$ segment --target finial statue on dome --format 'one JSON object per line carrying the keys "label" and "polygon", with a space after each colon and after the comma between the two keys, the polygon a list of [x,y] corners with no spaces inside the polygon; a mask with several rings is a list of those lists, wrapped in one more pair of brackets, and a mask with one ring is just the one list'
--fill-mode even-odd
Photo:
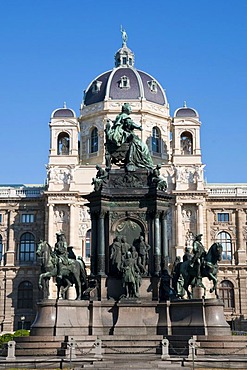
{"label": "finial statue on dome", "polygon": [[126,46],[127,41],[128,37],[126,32],[123,28],[121,24],[122,41],[122,47]]}

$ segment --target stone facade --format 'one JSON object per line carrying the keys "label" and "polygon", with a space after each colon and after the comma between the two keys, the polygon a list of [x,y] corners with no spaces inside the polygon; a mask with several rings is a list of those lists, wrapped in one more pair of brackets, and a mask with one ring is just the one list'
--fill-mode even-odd
{"label": "stone facade", "polygon": [[[204,180],[204,165],[201,160],[200,131],[201,123],[197,111],[184,105],[171,116],[165,92],[153,77],[135,69],[134,65],[134,55],[124,44],[124,54],[133,59],[131,64],[126,65],[124,57],[115,63],[116,67],[95,79],[86,90],[78,118],[72,109],[65,107],[54,110],[51,116],[50,125],[50,149],[47,167],[47,186],[17,185],[0,187],[0,245],[1,249],[0,284],[1,293],[0,308],[1,329],[3,332],[15,330],[23,325],[28,328],[35,318],[36,308],[35,302],[41,298],[37,282],[40,269],[35,253],[36,245],[40,239],[45,239],[54,247],[56,232],[61,230],[65,232],[68,243],[73,248],[76,255],[81,255],[90,270],[90,235],[91,223],[86,200],[84,196],[93,190],[91,182],[96,173],[95,164],[105,165],[104,131],[107,120],[113,121],[120,112],[123,102],[130,102],[133,121],[142,126],[142,130],[137,133],[149,147],[154,164],[162,164],[161,173],[166,179],[168,186],[167,192],[173,199],[166,215],[168,243],[167,267],[171,269],[175,257],[183,255],[185,246],[191,246],[195,234],[203,233],[203,244],[208,248],[216,241],[221,241],[224,251],[218,274],[220,292],[225,304],[225,313],[228,320],[238,318],[247,319],[247,270],[246,259],[247,237],[247,184],[206,184]],[[55,284],[53,288],[51,298],[55,298]],[[121,55],[121,48],[116,55]]]}

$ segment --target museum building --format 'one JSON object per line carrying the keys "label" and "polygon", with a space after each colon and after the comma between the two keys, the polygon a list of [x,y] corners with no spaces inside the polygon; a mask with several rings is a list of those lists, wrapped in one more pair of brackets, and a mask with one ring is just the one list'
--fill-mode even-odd
{"label": "museum building", "polygon": [[[115,54],[115,64],[112,69],[97,76],[86,88],[78,117],[73,109],[64,106],[53,111],[50,120],[50,147],[48,159],[46,185],[0,185],[0,309],[1,331],[7,333],[22,327],[29,329],[36,315],[36,302],[43,297],[38,288],[38,277],[40,273],[40,262],[36,255],[37,243],[41,240],[47,240],[53,247],[56,241],[56,233],[62,230],[65,234],[67,241],[77,256],[82,256],[89,271],[91,252],[91,222],[85,195],[93,191],[92,180],[96,173],[95,164],[105,166],[105,128],[107,121],[114,121],[116,116],[120,113],[123,103],[128,102],[132,109],[132,120],[142,126],[142,131],[138,133],[142,141],[148,145],[154,164],[161,164],[161,172],[167,183],[167,193],[171,195],[171,203],[165,219],[167,237],[165,263],[170,272],[176,256],[182,257],[186,246],[192,246],[194,234],[203,234],[202,241],[207,250],[215,241],[223,245],[223,260],[219,263],[218,286],[220,295],[224,302],[226,316],[228,321],[234,322],[234,328],[244,329],[247,316],[247,268],[246,264],[247,236],[247,184],[205,184],[200,142],[200,130],[201,124],[198,112],[193,108],[187,107],[185,103],[171,115],[165,91],[158,81],[148,73],[138,70],[135,66],[135,56],[123,39],[122,46]],[[55,297],[55,283],[50,297]],[[69,292],[69,298],[73,298],[73,292]]]}

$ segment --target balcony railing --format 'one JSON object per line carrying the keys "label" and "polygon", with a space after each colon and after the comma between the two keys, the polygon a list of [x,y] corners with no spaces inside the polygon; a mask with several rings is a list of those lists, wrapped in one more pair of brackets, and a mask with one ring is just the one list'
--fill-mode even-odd
{"label": "balcony railing", "polygon": [[221,184],[217,185],[211,184],[213,185],[207,184],[205,187],[209,195],[215,197],[247,197],[247,184],[240,185],[236,185],[232,184],[233,185],[225,184]]}
{"label": "balcony railing", "polygon": [[1,188],[0,186],[0,198],[34,198],[41,197],[43,193],[44,189],[44,187],[40,186],[42,187],[33,187],[27,188],[29,187],[21,188],[3,187]]}

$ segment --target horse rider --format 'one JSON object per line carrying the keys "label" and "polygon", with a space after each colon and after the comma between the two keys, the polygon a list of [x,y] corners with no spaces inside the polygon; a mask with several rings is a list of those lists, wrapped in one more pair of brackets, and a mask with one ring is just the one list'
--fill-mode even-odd
{"label": "horse rider", "polygon": [[201,279],[201,268],[204,264],[204,260],[206,253],[206,252],[203,245],[201,241],[202,237],[202,234],[198,234],[197,236],[196,234],[193,244],[193,250],[192,248],[193,256],[190,265],[190,266],[195,268],[196,270],[197,268],[197,275],[196,273],[197,278]]}
{"label": "horse rider", "polygon": [[57,240],[54,250],[58,258],[58,277],[60,278],[62,277],[62,273],[61,272],[63,269],[71,264],[71,262],[68,257],[68,248],[67,243],[65,237],[65,235],[63,231],[59,231],[61,232],[56,233]]}
{"label": "horse rider", "polygon": [[193,256],[190,250],[190,247],[187,247],[186,245],[183,257],[183,262],[187,261],[192,259]]}

